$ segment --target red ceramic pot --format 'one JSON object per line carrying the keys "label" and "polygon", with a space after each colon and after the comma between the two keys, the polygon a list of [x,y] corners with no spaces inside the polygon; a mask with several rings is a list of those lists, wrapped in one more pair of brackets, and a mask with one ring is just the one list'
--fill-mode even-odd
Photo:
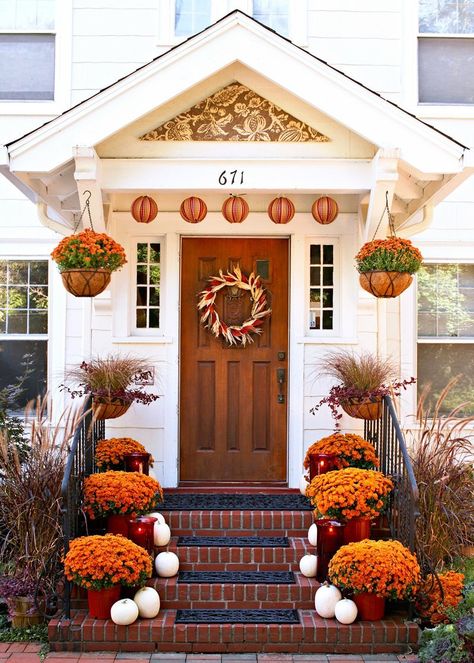
{"label": "red ceramic pot", "polygon": [[343,539],[344,539],[344,544],[361,541],[365,539],[370,539],[371,531],[371,518],[367,517],[360,517],[348,520],[345,524]]}
{"label": "red ceramic pot", "polygon": [[368,592],[365,592],[354,595],[353,599],[357,606],[358,610],[358,618],[362,620],[375,621],[382,619],[384,617],[385,609],[385,599]]}
{"label": "red ceramic pot", "polygon": [[99,590],[88,589],[88,603],[89,615],[91,618],[102,619],[110,619],[110,611],[113,604],[120,599],[121,589],[121,585],[115,585],[111,587]]}
{"label": "red ceramic pot", "polygon": [[107,532],[113,534],[120,534],[128,538],[129,526],[129,522],[131,518],[130,514],[110,514],[107,518]]}

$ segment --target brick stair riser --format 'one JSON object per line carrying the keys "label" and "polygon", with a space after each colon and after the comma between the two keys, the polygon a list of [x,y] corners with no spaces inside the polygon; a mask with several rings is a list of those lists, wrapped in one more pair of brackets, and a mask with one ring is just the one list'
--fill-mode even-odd
{"label": "brick stair riser", "polygon": [[286,512],[276,511],[175,511],[171,512],[162,512],[174,536],[281,536],[304,537],[313,521],[313,514],[309,511]]}
{"label": "brick stair riser", "polygon": [[68,621],[52,620],[48,626],[52,651],[99,651],[150,652],[154,651],[199,652],[236,652],[341,653],[364,654],[387,653],[403,653],[417,645],[419,630],[416,624],[406,623],[400,618],[383,620],[378,622],[359,622],[349,626],[343,625],[334,620],[326,620],[317,616],[314,610],[300,610],[300,624],[289,625],[235,624],[175,624],[175,610],[162,610],[156,619],[141,620],[128,627],[115,626],[110,620],[95,620],[88,618],[85,612],[76,616],[73,625]]}

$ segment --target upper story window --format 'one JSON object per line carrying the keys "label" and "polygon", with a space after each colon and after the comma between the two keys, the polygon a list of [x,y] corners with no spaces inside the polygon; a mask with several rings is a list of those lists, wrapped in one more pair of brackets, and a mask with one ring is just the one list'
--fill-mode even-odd
{"label": "upper story window", "polygon": [[253,0],[252,14],[255,19],[273,29],[280,34],[284,36],[289,36],[289,5],[288,0]]}
{"label": "upper story window", "polygon": [[418,389],[420,393],[427,384],[431,384],[431,404],[437,399],[451,378],[462,373],[463,377],[446,399],[444,405],[444,414],[463,403],[470,402],[469,406],[461,413],[474,415],[474,264],[439,264],[424,265],[418,274],[418,346],[417,350],[418,364]]}
{"label": "upper story window", "polygon": [[445,104],[474,104],[474,0],[419,0],[418,74],[420,103]]}
{"label": "upper story window", "polygon": [[13,395],[12,404],[15,410],[22,410],[27,402],[46,391],[48,327],[48,262],[44,260],[0,260],[0,390],[13,384],[20,385]]}
{"label": "upper story window", "polygon": [[54,99],[55,64],[55,0],[0,0],[0,60],[2,64],[0,71],[0,100],[9,101],[41,101]]}
{"label": "upper story window", "polygon": [[199,32],[211,23],[211,0],[175,0],[175,36],[189,36]]}

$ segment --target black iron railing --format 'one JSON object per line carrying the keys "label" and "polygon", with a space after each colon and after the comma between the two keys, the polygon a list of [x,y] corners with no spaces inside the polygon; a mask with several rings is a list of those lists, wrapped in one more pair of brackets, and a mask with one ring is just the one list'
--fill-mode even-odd
{"label": "black iron railing", "polygon": [[[82,508],[82,490],[84,478],[96,471],[95,462],[95,448],[97,440],[105,438],[105,420],[93,420],[91,406],[91,400],[89,397],[84,408],[84,415],[75,433],[69,454],[61,487],[62,503],[64,554],[69,550],[69,542],[76,537],[86,533],[86,522]],[[66,618],[70,618],[71,590],[71,582],[65,581],[63,600],[63,611]]]}
{"label": "black iron railing", "polygon": [[394,481],[394,489],[392,493],[388,509],[388,520],[392,537],[400,541],[413,552],[415,548],[415,523],[419,514],[418,503],[418,488],[406,445],[391,398],[386,395],[383,402],[383,411],[381,419],[364,422],[364,437],[374,445],[380,461],[380,470]]}

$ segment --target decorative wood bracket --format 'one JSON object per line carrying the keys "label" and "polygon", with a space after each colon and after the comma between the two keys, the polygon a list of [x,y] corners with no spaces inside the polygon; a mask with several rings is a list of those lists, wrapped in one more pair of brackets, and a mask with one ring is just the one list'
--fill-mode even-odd
{"label": "decorative wood bracket", "polygon": [[383,238],[386,236],[388,227],[388,218],[384,212],[386,205],[386,194],[388,191],[388,202],[390,209],[392,204],[395,189],[399,176],[398,170],[399,158],[399,150],[390,148],[380,148],[372,161],[372,183],[363,230],[363,241],[364,243],[374,238]]}
{"label": "decorative wood bracket", "polygon": [[[101,183],[101,161],[93,147],[80,146],[76,146],[73,150],[75,165],[74,179],[76,180],[80,204],[82,209],[86,200],[85,191],[91,191],[90,204],[90,211],[95,231],[100,232],[105,232],[106,228],[103,205],[103,199]],[[83,227],[90,227],[90,222],[87,214],[84,214],[82,219]]]}

